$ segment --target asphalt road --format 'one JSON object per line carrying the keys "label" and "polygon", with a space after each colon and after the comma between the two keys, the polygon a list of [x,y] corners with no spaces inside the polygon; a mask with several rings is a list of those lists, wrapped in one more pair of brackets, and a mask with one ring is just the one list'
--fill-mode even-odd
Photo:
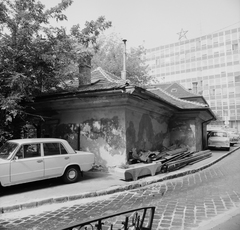
{"label": "asphalt road", "polygon": [[[183,177],[157,183],[138,189],[123,192],[105,196],[73,201],[66,203],[47,206],[33,209],[23,210],[20,212],[8,213],[0,215],[0,229],[22,230],[27,229],[37,230],[60,229],[63,225],[71,223],[72,224],[102,215],[111,214],[115,212],[143,206],[151,205],[156,207],[153,229],[168,230],[219,229],[218,227],[224,224],[228,224],[224,228],[230,230],[240,229],[237,223],[238,217],[237,213],[240,207],[240,150],[237,150],[219,162],[204,170],[197,173],[188,175]],[[236,218],[234,228],[231,229],[232,220]]]}

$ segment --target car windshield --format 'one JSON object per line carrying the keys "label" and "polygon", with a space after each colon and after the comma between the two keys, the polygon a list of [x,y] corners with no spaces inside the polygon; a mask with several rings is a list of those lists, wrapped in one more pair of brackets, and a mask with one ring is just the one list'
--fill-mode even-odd
{"label": "car windshield", "polygon": [[11,142],[7,142],[2,146],[0,148],[0,158],[3,159],[7,159],[12,153],[16,148],[19,145],[16,143]]}
{"label": "car windshield", "polygon": [[223,132],[214,132],[213,131],[212,136],[217,137],[227,137],[227,133]]}

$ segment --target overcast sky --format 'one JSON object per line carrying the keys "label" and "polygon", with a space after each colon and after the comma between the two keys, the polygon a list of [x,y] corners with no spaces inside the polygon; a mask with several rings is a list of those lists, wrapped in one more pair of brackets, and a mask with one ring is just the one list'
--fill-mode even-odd
{"label": "overcast sky", "polygon": [[[131,47],[135,47],[143,44],[146,48],[150,48],[171,43],[177,42],[179,38],[178,32],[182,30],[187,31],[186,35],[187,39],[190,39],[223,30],[240,27],[240,0],[74,0],[74,2],[65,13],[68,18],[68,22],[62,23],[64,27],[69,28],[73,25],[78,24],[83,28],[86,21],[96,20],[100,16],[105,16],[106,19],[112,22],[112,28],[106,33],[115,32],[122,38],[127,39],[127,46]],[[39,0],[47,7],[55,6],[61,0]]]}

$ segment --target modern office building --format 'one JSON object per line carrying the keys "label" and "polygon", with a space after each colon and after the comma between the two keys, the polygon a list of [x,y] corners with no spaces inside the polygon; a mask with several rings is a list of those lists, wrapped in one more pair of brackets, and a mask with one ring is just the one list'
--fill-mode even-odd
{"label": "modern office building", "polygon": [[221,120],[224,125],[235,128],[240,131],[240,28],[230,29],[232,30],[221,31],[196,38],[177,42],[178,43],[169,44],[147,50],[146,56],[147,62],[150,68],[150,74],[156,78],[161,83],[166,83],[175,82],[179,83],[187,89],[204,96],[210,107]]}

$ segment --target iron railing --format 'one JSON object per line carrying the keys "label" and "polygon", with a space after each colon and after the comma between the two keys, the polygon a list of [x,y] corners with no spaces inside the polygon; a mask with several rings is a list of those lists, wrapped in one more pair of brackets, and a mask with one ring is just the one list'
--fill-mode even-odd
{"label": "iron railing", "polygon": [[60,230],[121,230],[150,230],[152,229],[153,219],[154,219],[155,207],[150,206],[152,207],[144,207],[128,210],[129,211],[118,212],[112,215],[109,215],[97,218],[87,221],[78,223],[70,226],[66,226]]}

